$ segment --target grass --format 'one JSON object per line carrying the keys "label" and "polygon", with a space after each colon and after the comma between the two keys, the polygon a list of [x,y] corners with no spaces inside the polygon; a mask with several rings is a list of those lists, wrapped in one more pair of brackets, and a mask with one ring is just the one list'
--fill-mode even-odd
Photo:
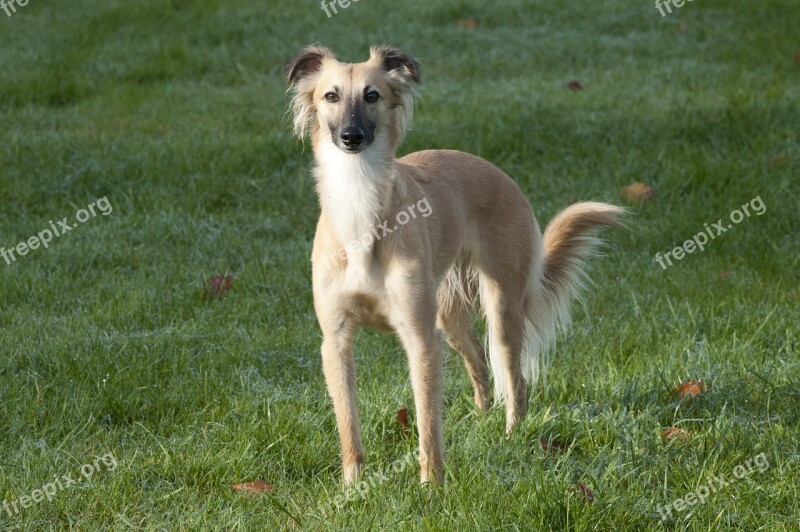
{"label": "grass", "polygon": [[[800,464],[800,256],[797,245],[800,222],[800,69],[791,59],[800,50],[799,7],[793,0],[697,0],[662,18],[650,1],[361,1],[327,19],[316,1],[180,0],[32,2],[9,18],[0,12],[0,245],[9,248],[105,196],[114,212],[96,217],[0,269],[0,498],[12,502],[110,452],[119,464],[12,515],[0,509],[3,530],[81,529],[507,529],[700,529],[797,530]],[[448,354],[445,397],[446,483],[442,489],[418,485],[416,467],[390,468],[416,447],[416,436],[402,436],[395,411],[413,405],[403,351],[393,336],[365,331],[358,338],[357,363],[369,478],[386,474],[365,496],[327,513],[323,507],[341,495],[338,444],[318,353],[320,339],[311,302],[309,255],[318,209],[310,172],[310,149],[290,137],[282,62],[303,45],[325,41],[345,60],[361,60],[370,43],[385,41],[404,46],[422,59],[424,88],[413,131],[400,151],[445,147],[476,153],[504,168],[523,188],[543,224],[571,201],[593,198],[620,203],[619,188],[637,180],[655,187],[657,198],[632,207],[631,229],[609,231],[607,255],[591,263],[595,285],[560,344],[546,385],[533,392],[527,418],[507,441],[500,408],[483,415],[472,405],[469,381],[457,354]],[[765,209],[664,271],[654,259],[757,196]],[[662,521],[658,509],[706,484],[709,474],[731,482],[705,501]],[[231,291],[218,298],[202,298],[204,281],[217,273],[236,277]],[[688,379],[704,380],[710,387],[693,401],[680,401],[668,390]],[[275,486],[269,495],[247,498],[233,492],[232,484],[257,478]],[[762,453],[770,467],[735,480],[733,469]],[[542,437],[571,444],[567,452],[545,454],[539,442]],[[666,442],[660,433],[671,426],[692,432],[689,440]],[[581,482],[595,494],[593,503],[572,490]],[[475,31],[457,27],[466,16],[480,21]],[[570,79],[580,80],[582,91],[564,89]]]}

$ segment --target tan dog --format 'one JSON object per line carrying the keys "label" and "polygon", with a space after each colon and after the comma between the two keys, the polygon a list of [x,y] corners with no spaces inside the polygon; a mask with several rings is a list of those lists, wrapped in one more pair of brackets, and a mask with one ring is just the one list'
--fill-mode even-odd
{"label": "tan dog", "polygon": [[506,431],[511,431],[525,413],[527,385],[536,382],[558,327],[569,320],[569,303],[582,283],[582,260],[591,254],[598,241],[589,234],[601,226],[618,225],[623,209],[608,204],[588,202],[574,204],[556,216],[542,235],[525,195],[503,171],[477,156],[450,150],[425,150],[397,159],[394,154],[411,122],[416,85],[420,81],[418,63],[402,50],[388,46],[372,48],[369,60],[359,64],[339,63],[329,49],[311,45],[287,64],[288,82],[293,89],[292,107],[295,134],[303,139],[310,125],[321,211],[312,251],[314,304],[323,335],[322,356],[325,379],[333,401],[342,449],[344,481],[348,484],[356,481],[364,459],[356,397],[356,378],[352,345],[357,326],[375,326],[395,330],[407,352],[419,431],[421,480],[443,481],[442,376],[443,357],[440,336],[443,330],[450,345],[462,355],[474,387],[474,400],[483,411],[489,408],[489,377],[485,353],[473,331],[475,302],[478,298],[487,323],[489,355],[494,381],[495,400],[506,403]]}

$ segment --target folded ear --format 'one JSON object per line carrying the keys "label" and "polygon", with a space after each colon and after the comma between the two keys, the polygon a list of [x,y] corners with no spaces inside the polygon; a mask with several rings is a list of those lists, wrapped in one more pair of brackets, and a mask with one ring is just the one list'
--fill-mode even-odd
{"label": "folded ear", "polygon": [[286,65],[287,83],[291,85],[308,75],[317,72],[321,68],[323,59],[328,58],[335,59],[334,55],[330,49],[326,47],[318,45],[310,45],[296,55],[289,59]]}
{"label": "folded ear", "polygon": [[416,83],[420,83],[419,63],[409,54],[400,48],[387,45],[371,48],[371,58],[381,63],[384,69],[388,72],[396,72]]}

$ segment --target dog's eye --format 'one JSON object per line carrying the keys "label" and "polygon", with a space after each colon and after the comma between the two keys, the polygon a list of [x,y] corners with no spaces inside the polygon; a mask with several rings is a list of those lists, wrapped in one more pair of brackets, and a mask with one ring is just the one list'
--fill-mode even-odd
{"label": "dog's eye", "polygon": [[332,103],[336,103],[339,101],[339,97],[336,93],[332,92],[329,92],[324,95],[324,98],[327,102]]}
{"label": "dog's eye", "polygon": [[373,103],[377,102],[380,98],[380,94],[376,91],[371,91],[365,94],[365,101],[369,103]]}

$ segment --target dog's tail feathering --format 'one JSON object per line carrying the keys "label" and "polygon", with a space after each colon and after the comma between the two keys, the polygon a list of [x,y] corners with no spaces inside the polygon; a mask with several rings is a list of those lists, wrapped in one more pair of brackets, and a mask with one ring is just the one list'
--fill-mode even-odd
{"label": "dog's tail feathering", "polygon": [[[595,254],[602,241],[592,234],[598,229],[610,226],[621,226],[625,209],[608,204],[597,202],[579,202],[568,207],[555,216],[547,226],[533,262],[525,302],[527,317],[525,339],[522,356],[522,373],[528,383],[534,385],[544,376],[549,354],[553,352],[557,330],[567,326],[570,321],[570,303],[573,298],[579,299],[588,277],[584,269],[584,261]],[[496,394],[503,398],[504,390],[496,390]]]}

